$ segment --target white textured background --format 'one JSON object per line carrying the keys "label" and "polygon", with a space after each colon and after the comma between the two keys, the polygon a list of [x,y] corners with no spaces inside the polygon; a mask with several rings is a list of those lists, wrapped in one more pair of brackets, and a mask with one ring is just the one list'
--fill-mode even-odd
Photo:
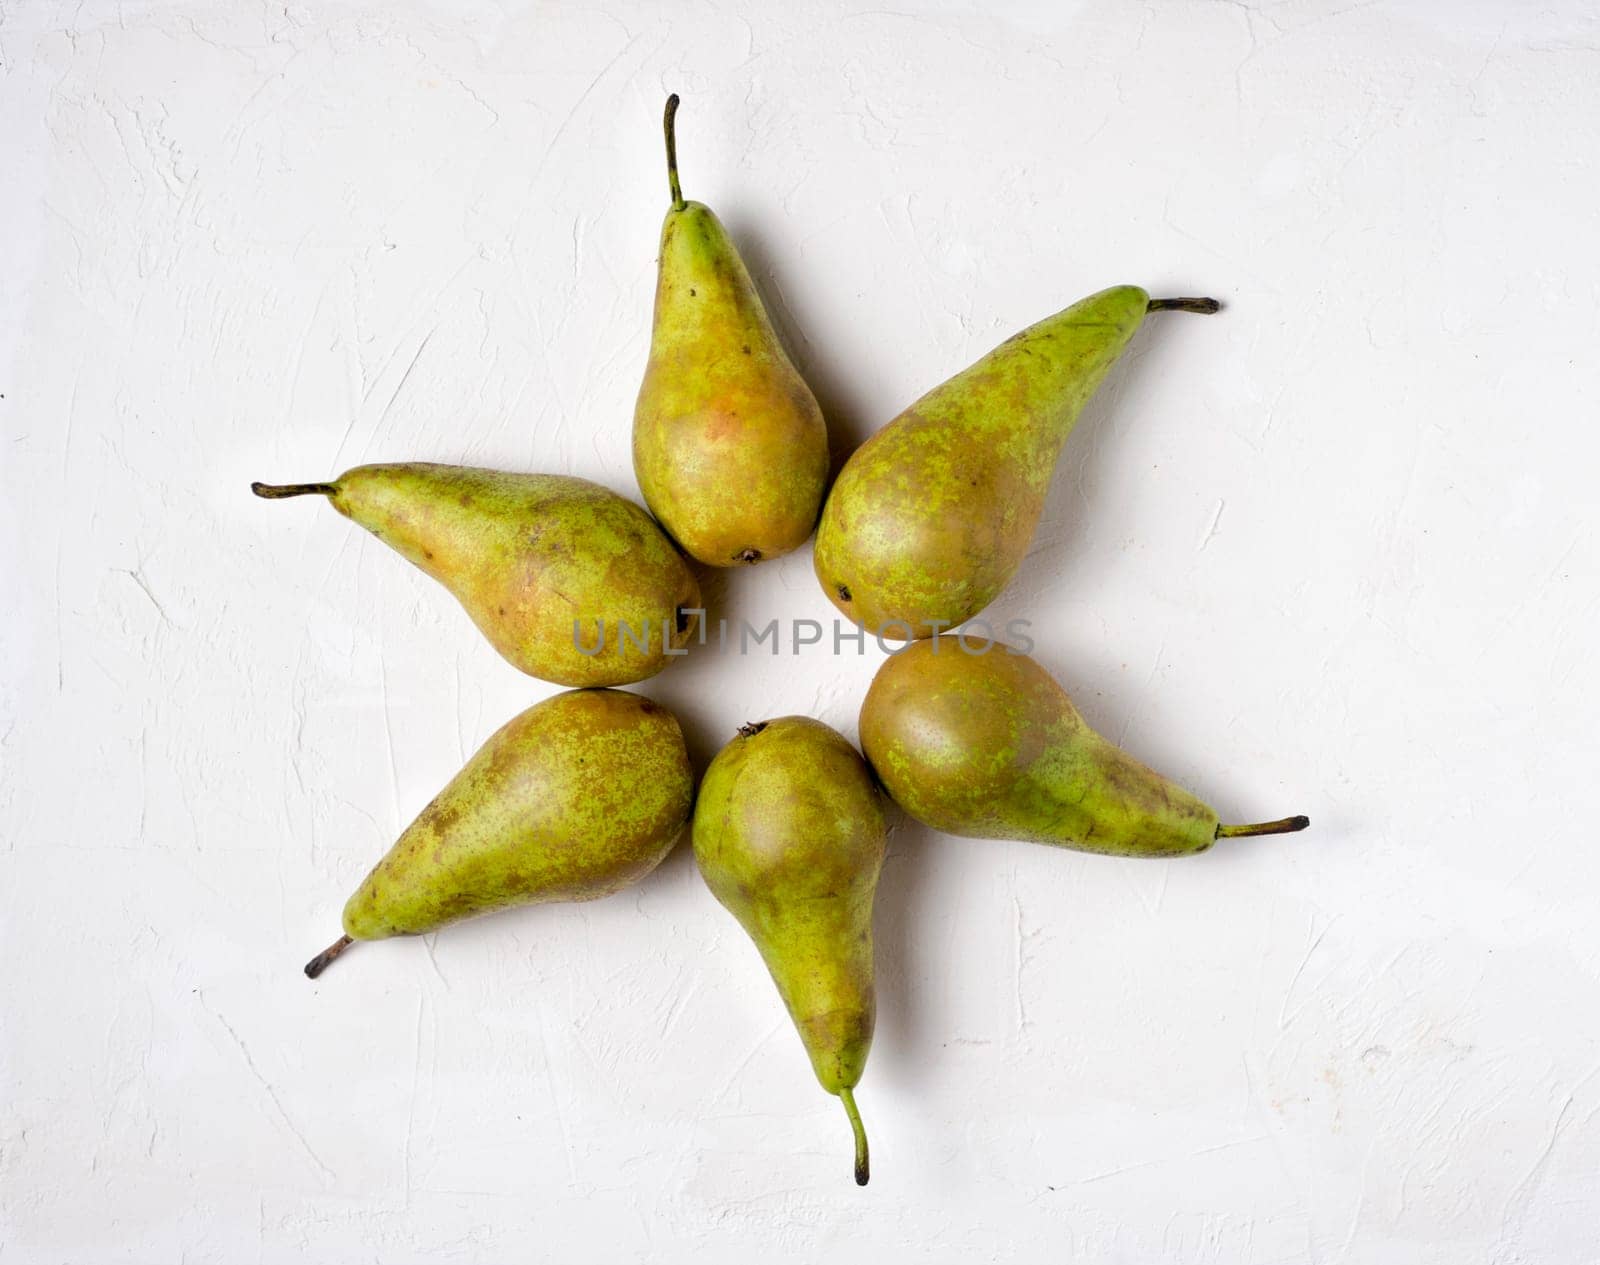
{"label": "white textured background", "polygon": [[[1600,22],[1587,2],[943,3],[865,12],[834,4],[209,3],[10,0],[0,30],[0,383],[5,515],[0,918],[0,1261],[883,1260],[1205,1262],[1582,1262],[1600,1255],[1600,855],[1595,846],[1597,547]],[[429,459],[581,474],[632,494],[628,419],[643,364],[664,185],[657,119],[666,90],[680,90],[684,183],[734,230],[843,448],[1013,330],[1106,283],[1224,297],[1224,317],[1153,319],[1073,435],[1032,557],[994,613],[1034,619],[1040,654],[1098,726],[1238,819],[1307,811],[1312,833],[1142,864],[898,829],[878,900],[880,1031],[860,1097],[874,1144],[874,1184],[851,1186],[844,1114],[816,1085],[756,955],[680,850],[641,888],[593,906],[514,911],[421,940],[362,947],[311,986],[299,966],[334,935],[344,895],[487,733],[550,690],[499,661],[446,594],[322,505],[252,500],[249,479],[318,479],[365,460]],[[876,660],[812,651],[796,660],[692,658],[642,688],[677,708],[702,761],[745,719],[807,711],[849,732]],[[726,615],[830,618],[806,552],[709,588]]]}

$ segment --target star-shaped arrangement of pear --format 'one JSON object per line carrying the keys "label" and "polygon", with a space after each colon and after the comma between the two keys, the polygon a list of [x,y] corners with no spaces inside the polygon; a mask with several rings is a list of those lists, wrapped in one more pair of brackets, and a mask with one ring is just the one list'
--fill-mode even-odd
{"label": "star-shaped arrangement of pear", "polygon": [[[529,708],[498,730],[409,826],[345,904],[342,936],[304,967],[312,979],[356,941],[422,934],[471,916],[522,904],[599,898],[639,880],[660,864],[688,824],[704,881],[755,942],[825,1090],[841,1099],[855,1135],[855,1181],[868,1182],[868,1140],[852,1094],[864,1071],[875,1022],[872,909],[885,847],[885,797],[914,819],[951,835],[1028,840],[1120,856],[1170,857],[1206,851],[1220,838],[1300,831],[1308,818],[1225,826],[1213,809],[1089,729],[1062,688],[1021,649],[993,642],[983,654],[939,635],[977,616],[1007,586],[1032,541],[1057,461],[1080,411],[1151,312],[1217,312],[1213,298],[1154,299],[1135,285],[1108,288],[1026,328],[912,404],[852,454],[829,490],[827,432],[815,398],[786,354],[732,239],[708,206],[682,198],[676,159],[674,94],[664,120],[671,201],[662,227],[650,354],[633,421],[634,472],[649,510],[585,479],[419,463],[360,465],[328,483],[251,486],[261,498],[319,495],[449,589],[499,654],[532,677],[576,687]],[[646,680],[684,652],[704,611],[689,558],[715,568],[753,565],[797,549],[815,530],[814,567],[823,592],[847,618],[884,639],[906,642],[878,670],[858,717],[863,754],[827,725],[799,715],[746,724],[711,762],[697,790],[679,721],[656,701],[612,687]]]}

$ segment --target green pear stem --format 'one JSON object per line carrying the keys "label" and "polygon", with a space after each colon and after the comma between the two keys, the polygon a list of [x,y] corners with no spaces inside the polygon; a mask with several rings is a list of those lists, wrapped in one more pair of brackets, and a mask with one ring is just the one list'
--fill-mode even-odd
{"label": "green pear stem", "polygon": [[868,1144],[864,1126],[854,1100],[852,1090],[847,1087],[838,1090],[838,1095],[843,1103],[854,1133],[855,1145],[854,1176],[857,1186],[866,1186],[869,1180],[869,1167]]}
{"label": "green pear stem", "polygon": [[664,115],[664,127],[668,174],[673,210],[682,211],[686,204],[681,192],[677,163],[675,128],[675,117],[679,102],[679,94],[673,93],[667,99]]}
{"label": "green pear stem", "polygon": [[1221,303],[1217,299],[1206,297],[1182,297],[1150,300],[1147,306],[1147,312],[1171,310],[1202,314],[1216,314],[1221,308]]}
{"label": "green pear stem", "polygon": [[1301,814],[1275,821],[1241,825],[1219,825],[1216,838],[1248,837],[1292,833],[1306,829],[1310,825],[1309,817]]}
{"label": "green pear stem", "polygon": [[352,936],[344,935],[309,961],[304,968],[304,972],[309,979],[316,979],[328,965],[345,951],[353,942]]}
{"label": "green pear stem", "polygon": [[257,481],[251,483],[251,490],[256,496],[268,499],[281,499],[305,495],[315,495],[333,496],[337,491],[336,485],[327,483],[317,483],[282,485],[272,485]]}

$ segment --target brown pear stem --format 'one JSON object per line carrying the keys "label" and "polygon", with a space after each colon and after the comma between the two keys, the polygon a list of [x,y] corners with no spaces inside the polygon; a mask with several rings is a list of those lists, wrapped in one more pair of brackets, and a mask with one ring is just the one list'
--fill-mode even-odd
{"label": "brown pear stem", "polygon": [[854,1100],[852,1090],[847,1087],[840,1089],[838,1095],[843,1103],[853,1130],[855,1141],[854,1175],[856,1184],[861,1187],[867,1185],[869,1180],[869,1166],[868,1143],[863,1124]]}
{"label": "brown pear stem", "polygon": [[1310,825],[1309,817],[1301,814],[1275,821],[1241,825],[1218,825],[1216,838],[1244,837],[1283,834],[1297,832],[1305,829]]}
{"label": "brown pear stem", "polygon": [[349,935],[344,935],[309,961],[304,968],[304,972],[309,979],[316,979],[328,965],[344,952],[354,942]]}
{"label": "brown pear stem", "polygon": [[673,93],[667,99],[664,115],[664,127],[669,185],[672,198],[672,210],[682,211],[686,204],[681,192],[677,163],[675,128],[675,117],[679,102],[679,94]]}
{"label": "brown pear stem", "polygon": [[272,485],[257,481],[251,484],[251,491],[259,497],[270,499],[281,499],[305,495],[316,495],[333,496],[338,490],[336,485],[327,483],[317,483],[282,485]]}
{"label": "brown pear stem", "polygon": [[1201,314],[1216,314],[1221,308],[1221,303],[1217,299],[1206,297],[1181,297],[1177,298],[1153,299],[1148,302],[1147,312],[1173,310]]}

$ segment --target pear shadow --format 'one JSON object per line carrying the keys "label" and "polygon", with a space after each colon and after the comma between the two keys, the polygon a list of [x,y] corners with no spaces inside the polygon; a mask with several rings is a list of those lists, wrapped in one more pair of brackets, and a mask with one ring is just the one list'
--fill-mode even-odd
{"label": "pear shadow", "polygon": [[[433,960],[432,938],[441,935],[465,947],[477,939],[486,944],[509,934],[522,952],[530,952],[561,912],[586,907],[619,907],[625,903],[635,903],[641,893],[656,888],[670,891],[673,885],[687,881],[700,885],[691,842],[692,808],[663,860],[645,876],[615,891],[591,900],[538,901],[491,911],[440,927],[430,932],[396,938],[401,942],[414,945],[416,951]],[[698,791],[700,772],[697,764],[693,783]],[[684,725],[687,745],[689,727]],[[694,880],[688,880],[689,872],[696,874]],[[340,963],[328,968],[336,971]]]}
{"label": "pear shadow", "polygon": [[[1098,650],[1079,647],[1057,647],[1032,656],[1060,684],[1090,727],[1156,773],[1179,785],[1212,807],[1225,825],[1273,820],[1308,811],[1309,795],[1292,795],[1292,802],[1279,803],[1258,779],[1254,780],[1221,761],[1211,761],[1168,736],[1172,728],[1161,723],[1162,714],[1177,707],[1171,696],[1148,683],[1129,698],[1130,688],[1119,663]],[[1234,838],[1217,841],[1229,855],[1263,844],[1285,846],[1293,844],[1295,834]],[[1116,715],[1105,705],[1105,694],[1115,691],[1128,700]],[[1203,859],[1218,853],[1215,847],[1198,858],[1159,858],[1165,863]],[[1195,769],[1192,779],[1180,771]]]}
{"label": "pear shadow", "polygon": [[[686,657],[671,669],[676,682],[660,683],[658,677],[638,684],[637,690],[666,707],[678,721],[688,754],[696,786],[710,761],[733,735],[720,732],[725,726],[712,723],[713,709],[696,703],[711,696],[708,691],[712,684],[710,673],[716,670],[709,664],[697,670],[694,657]],[[715,657],[702,654],[702,660]]]}
{"label": "pear shadow", "polygon": [[[706,610],[704,643],[692,636],[684,656],[676,656],[662,672],[631,687],[663,704],[679,721],[697,781],[711,760],[734,736],[737,727],[711,721],[716,705],[722,701],[727,690],[723,679],[726,654],[739,645],[741,630],[752,607],[747,598],[748,586],[740,585],[735,574],[745,568],[695,568],[702,588],[702,604]],[[741,722],[766,719],[753,714],[741,718]],[[725,623],[726,647],[719,631]]]}
{"label": "pear shadow", "polygon": [[[681,882],[688,870],[696,869],[690,837],[693,814],[692,810],[671,850],[658,866],[631,888],[625,889],[619,895],[636,890],[646,890],[652,886]],[[695,781],[698,790],[698,772]]]}
{"label": "pear shadow", "polygon": [[741,255],[787,354],[810,388],[822,412],[828,431],[830,459],[829,486],[850,455],[886,418],[874,423],[841,358],[812,332],[826,325],[800,285],[785,287],[777,278],[781,275],[800,275],[800,269],[786,267],[788,259],[775,248],[760,223],[742,215],[733,215],[726,220],[728,231]]}
{"label": "pear shadow", "polygon": [[[1045,583],[1091,567],[1085,531],[1096,516],[1115,512],[1115,506],[1102,504],[1110,493],[1100,473],[1108,466],[1123,428],[1112,419],[1142,376],[1162,373],[1178,349],[1178,330],[1167,330],[1167,322],[1212,319],[1176,313],[1153,314],[1086,405],[1062,453],[1031,547],[1008,585],[983,616],[999,628],[1012,616],[1028,617],[1029,605],[1019,601],[1021,594],[1037,591]],[[1270,820],[1308,809],[1260,802],[1260,788],[1226,767],[1200,769],[1197,786],[1176,771],[1195,767],[1193,751],[1183,752],[1161,738],[1160,711],[1170,697],[1150,687],[1131,687],[1120,660],[1105,654],[1098,639],[1074,638],[1067,628],[1050,629],[1050,645],[1030,652],[1063,687],[1092,727],[1158,773],[1184,786],[1215,808],[1226,823]],[[1117,695],[1127,700],[1121,715],[1109,713],[1101,695]],[[1249,842],[1270,842],[1281,837],[1266,836]]]}
{"label": "pear shadow", "polygon": [[935,886],[935,833],[889,802],[891,828],[886,856],[877,891],[874,916],[874,963],[877,1021],[873,1052],[877,1072],[913,1089],[926,1084],[939,1039],[930,1029],[926,965],[918,951],[920,939],[933,923],[929,916]]}
{"label": "pear shadow", "polygon": [[1035,534],[1026,555],[998,601],[1005,601],[1008,593],[1031,591],[1030,585],[1047,578],[1066,576],[1084,568],[1085,529],[1092,520],[1116,509],[1101,504],[1107,494],[1101,472],[1106,468],[1123,428],[1112,420],[1114,414],[1125,411],[1123,398],[1140,379],[1153,375],[1159,379],[1177,348],[1177,338],[1166,327],[1170,321],[1215,319],[1178,313],[1156,313],[1147,318],[1123,356],[1116,362],[1084,408],[1061,453]]}

